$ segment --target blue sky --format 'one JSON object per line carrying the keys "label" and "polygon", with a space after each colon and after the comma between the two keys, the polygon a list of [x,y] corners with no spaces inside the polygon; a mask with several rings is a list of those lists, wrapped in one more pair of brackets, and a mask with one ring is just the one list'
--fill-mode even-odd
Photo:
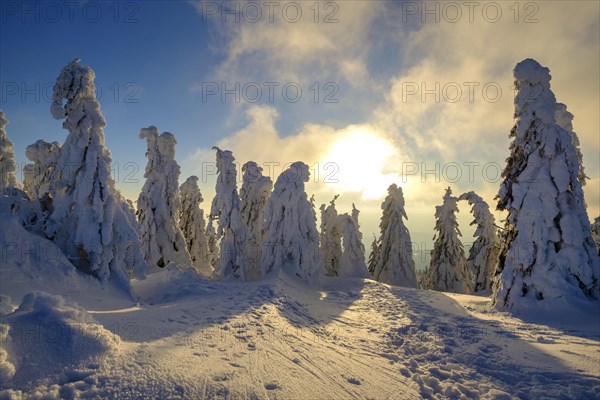
{"label": "blue sky", "polygon": [[[177,158],[182,167],[181,182],[192,173],[202,177],[203,165],[213,161],[212,145],[231,149],[240,163],[252,159],[262,165],[275,165],[274,178],[286,163],[302,159],[320,173],[307,187],[320,205],[339,193],[338,212],[349,212],[353,201],[362,212],[362,225],[366,243],[377,230],[381,202],[391,182],[403,185],[413,241],[429,246],[433,235],[433,215],[447,185],[457,193],[476,189],[491,205],[500,181],[495,176],[508,154],[508,133],[512,125],[512,68],[519,61],[530,56],[551,69],[554,94],[575,115],[574,126],[582,142],[586,172],[591,179],[585,189],[591,218],[600,212],[599,107],[600,79],[599,6],[597,2],[504,2],[481,2],[471,11],[458,1],[458,9],[441,2],[317,2],[278,3],[271,22],[264,2],[159,1],[105,2],[0,2],[0,105],[11,122],[7,127],[20,163],[26,162],[25,147],[40,138],[63,143],[66,133],[49,113],[52,84],[63,66],[76,57],[95,71],[102,109],[108,124],[105,131],[107,146],[113,154],[118,188],[134,201],[143,182],[145,142],[138,138],[140,128],[153,125],[178,137]],[[463,205],[460,219],[465,242],[471,242],[467,204]],[[214,193],[214,177],[207,176],[201,187],[208,204]],[[233,89],[238,82],[240,102],[234,102],[232,93],[221,102],[222,87]],[[238,7],[240,20],[222,11]],[[291,102],[297,87],[303,90],[299,101]],[[269,101],[269,82],[274,82],[273,101]],[[261,89],[261,99],[254,102],[257,87]],[[263,18],[253,23],[258,9]],[[302,18],[293,20],[299,9]]]}

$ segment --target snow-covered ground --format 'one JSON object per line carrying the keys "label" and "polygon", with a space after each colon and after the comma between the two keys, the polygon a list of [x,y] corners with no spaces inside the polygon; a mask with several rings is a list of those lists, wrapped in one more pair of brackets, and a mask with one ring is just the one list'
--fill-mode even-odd
{"label": "snow-covered ground", "polygon": [[579,312],[562,313],[556,310],[517,317],[491,310],[487,298],[395,287],[365,279],[324,278],[316,289],[282,272],[251,282],[207,280],[193,272],[167,268],[132,283],[140,302],[133,301],[121,288],[106,286],[103,290],[93,278],[77,272],[51,242],[26,232],[12,216],[1,216],[0,311],[2,318],[0,364],[0,398],[42,398],[337,399],[356,398],[387,399],[444,398],[600,398],[600,313],[583,303]]}

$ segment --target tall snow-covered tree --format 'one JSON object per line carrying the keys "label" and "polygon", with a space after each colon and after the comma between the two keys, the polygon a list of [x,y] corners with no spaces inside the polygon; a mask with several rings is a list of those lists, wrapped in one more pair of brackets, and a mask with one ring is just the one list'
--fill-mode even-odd
{"label": "tall snow-covered tree", "polygon": [[148,264],[162,268],[171,263],[190,266],[191,262],[184,237],[178,225],[178,220],[181,208],[178,183],[181,169],[175,160],[175,150],[176,140],[173,134],[166,132],[159,134],[157,127],[151,126],[140,130],[139,138],[147,140],[147,151],[146,156],[148,160],[144,175],[146,181],[138,198],[137,207],[137,215],[141,228],[142,249]]}
{"label": "tall snow-covered tree", "polygon": [[218,220],[217,237],[220,241],[220,252],[219,259],[215,267],[215,272],[217,276],[222,278],[232,276],[244,280],[248,279],[248,274],[245,254],[248,236],[248,229],[240,214],[240,200],[236,186],[237,172],[232,152],[227,150],[223,151],[217,147],[213,147],[216,152],[217,175],[216,194],[213,200],[211,210],[211,218]]}
{"label": "tall snow-covered tree", "polygon": [[365,260],[365,250],[359,226],[356,222],[357,218],[358,214],[354,215],[355,207],[353,207],[353,216],[346,214],[337,215],[337,228],[342,234],[342,245],[343,249],[337,270],[337,276],[342,277],[348,277],[365,278],[369,276]]}
{"label": "tall snow-covered tree", "polygon": [[260,261],[262,257],[262,253],[264,238],[264,210],[273,186],[272,180],[267,176],[262,175],[263,170],[257,163],[250,161],[243,165],[242,169],[243,175],[243,183],[240,192],[240,212],[242,219],[248,228],[249,235],[245,250],[245,255],[247,266],[248,279],[253,279],[258,277],[261,273]]}
{"label": "tall snow-covered tree", "polygon": [[417,286],[415,267],[412,251],[412,243],[409,231],[404,224],[403,219],[408,219],[405,209],[405,203],[402,188],[393,183],[388,189],[388,193],[381,207],[383,212],[380,224],[380,234],[377,245],[376,257],[373,261],[373,277],[379,281],[395,285],[416,288]]}
{"label": "tall snow-covered tree", "polygon": [[101,113],[99,104],[95,96],[94,73],[89,67],[80,64],[80,60],[76,59],[63,68],[54,86],[51,113],[55,119],[64,119],[63,126],[70,133],[59,152],[51,179],[53,183],[53,210],[46,224],[46,232],[78,268],[96,276],[105,283],[108,279],[121,281],[130,289],[127,273],[143,276],[147,266],[140,251],[140,242],[136,222],[132,218],[130,206],[116,188],[111,175],[111,156],[104,143],[104,127],[106,123]]}
{"label": "tall snow-covered tree", "polygon": [[265,242],[261,264],[264,275],[278,268],[282,268],[300,277],[308,282],[315,281],[323,272],[323,265],[319,250],[319,236],[316,226],[316,217],[313,205],[308,199],[305,190],[305,183],[309,180],[310,174],[308,165],[301,162],[295,162],[279,175],[274,186],[274,190],[267,204],[265,212]]}
{"label": "tall snow-covered tree", "polygon": [[463,246],[459,238],[461,234],[458,225],[456,215],[458,198],[452,196],[452,190],[448,187],[443,198],[443,204],[436,207],[436,212],[435,214],[436,222],[435,226],[436,234],[434,238],[434,247],[431,253],[430,266],[428,280],[428,289],[447,292],[468,294],[472,292],[472,288],[471,284],[472,280],[468,271]]}
{"label": "tall snow-covered tree", "polygon": [[480,293],[486,295],[491,294],[492,286],[492,282],[498,258],[500,244],[493,214],[490,212],[488,204],[478,195],[472,191],[459,196],[459,200],[467,200],[472,207],[471,211],[474,217],[470,225],[477,225],[473,235],[476,239],[470,249],[467,261],[467,266],[470,276],[474,280],[471,285],[474,293]]}
{"label": "tall snow-covered tree", "polygon": [[511,131],[510,155],[502,175],[503,179],[498,196],[498,209],[507,211],[498,268],[499,278],[495,284],[494,303],[498,308],[509,309],[526,302],[537,300],[552,304],[556,301],[567,302],[573,297],[598,299],[600,295],[600,262],[597,250],[592,238],[582,190],[580,159],[573,134],[563,127],[565,122],[557,122],[556,114],[557,106],[555,97],[550,88],[551,77],[548,68],[543,67],[535,60],[527,59],[515,65],[514,74],[517,91],[515,98],[515,125]]}
{"label": "tall snow-covered tree", "polygon": [[18,185],[15,174],[17,169],[17,165],[15,161],[15,154],[13,148],[13,142],[8,137],[6,131],[6,126],[9,122],[6,118],[3,111],[0,109],[0,192],[8,188],[17,188]]}
{"label": "tall snow-covered tree", "polygon": [[179,226],[184,236],[186,244],[193,266],[204,275],[208,276],[212,274],[212,269],[208,247],[208,241],[206,233],[206,224],[203,211],[200,207],[203,199],[198,183],[199,178],[196,176],[190,176],[179,188],[181,203],[179,215]]}
{"label": "tall snow-covered tree", "polygon": [[338,220],[338,214],[335,206],[335,202],[339,195],[336,195],[328,206],[322,204],[320,208],[321,214],[320,250],[323,260],[325,275],[330,276],[338,276],[338,272],[342,255],[342,251],[341,238],[342,234]]}
{"label": "tall snow-covered tree", "polygon": [[24,189],[32,199],[39,199],[47,193],[51,193],[51,179],[60,150],[60,144],[57,142],[50,143],[40,139],[26,148],[26,156],[32,163],[25,165],[24,170]]}

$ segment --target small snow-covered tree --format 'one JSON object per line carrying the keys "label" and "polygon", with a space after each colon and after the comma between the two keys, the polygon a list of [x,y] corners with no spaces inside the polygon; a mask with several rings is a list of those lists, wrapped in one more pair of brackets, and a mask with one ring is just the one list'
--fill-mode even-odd
{"label": "small snow-covered tree", "polygon": [[316,218],[313,203],[308,200],[305,190],[305,183],[309,180],[310,174],[308,165],[301,162],[295,162],[279,175],[274,186],[274,190],[267,204],[265,212],[265,243],[261,265],[265,274],[279,268],[283,268],[307,281],[314,281],[323,273],[323,264],[319,250],[319,236],[316,226]]}
{"label": "small snow-covered tree", "polygon": [[472,292],[472,288],[471,284],[472,280],[468,271],[463,246],[459,238],[461,234],[458,225],[456,215],[458,198],[452,196],[452,190],[448,187],[443,198],[443,204],[436,207],[436,212],[435,214],[436,222],[435,226],[436,234],[434,238],[434,247],[431,253],[430,266],[428,280],[428,289],[447,292],[468,294]]}
{"label": "small snow-covered tree", "polygon": [[474,293],[480,293],[486,295],[491,294],[492,286],[492,280],[497,262],[500,244],[493,214],[490,212],[488,204],[478,195],[472,191],[459,196],[459,200],[467,200],[472,207],[472,212],[474,219],[471,225],[476,225],[476,229],[473,235],[476,239],[470,249],[467,261],[467,266],[470,276],[475,281],[471,283]]}
{"label": "small snow-covered tree", "polygon": [[243,183],[240,192],[240,212],[242,219],[248,228],[249,235],[245,250],[246,256],[248,279],[253,279],[258,277],[261,273],[260,261],[262,257],[262,251],[264,239],[264,210],[273,186],[272,180],[269,177],[261,175],[263,170],[257,163],[250,161],[243,165],[242,169],[243,175]]}
{"label": "small snow-covered tree", "polygon": [[[362,235],[356,222],[358,214],[353,212],[353,216],[346,214],[337,215],[337,228],[342,234],[342,243],[343,251],[339,262],[339,266],[337,270],[337,276],[344,277],[367,278],[369,275],[365,261],[365,249],[362,240]],[[357,210],[353,207],[353,211]]]}
{"label": "small snow-covered tree", "polygon": [[598,254],[600,255],[600,216],[596,217],[594,222],[591,226],[591,230],[592,236],[598,250]]}
{"label": "small snow-covered tree", "polygon": [[180,215],[181,205],[178,183],[181,169],[175,160],[175,150],[176,140],[173,134],[166,132],[159,134],[157,127],[151,126],[140,130],[139,138],[147,140],[147,151],[146,156],[148,160],[144,175],[146,181],[138,198],[137,207],[137,215],[141,228],[142,247],[147,263],[163,268],[171,263],[182,265],[191,265],[191,259],[186,247],[186,243],[177,221]]}
{"label": "small snow-covered tree", "polygon": [[429,270],[429,266],[426,266],[425,270],[419,271],[417,273],[417,280],[418,288],[420,289],[424,289],[424,290],[428,289],[429,283],[429,278],[430,274]]}
{"label": "small snow-covered tree", "polygon": [[63,128],[69,131],[67,139],[61,147],[50,179],[53,183],[53,210],[46,224],[46,232],[78,268],[96,276],[103,282],[115,278],[123,282],[130,289],[127,272],[142,277],[147,266],[140,251],[140,242],[136,225],[131,216],[130,206],[116,188],[111,175],[111,156],[104,143],[104,127],[106,123],[101,113],[99,104],[95,96],[94,73],[89,67],[80,65],[80,60],[76,59],[63,68],[54,86],[51,113],[55,119],[64,119]]}
{"label": "small snow-covered tree", "polygon": [[52,189],[52,183],[51,179],[60,150],[60,144],[57,142],[50,143],[43,140],[39,140],[30,145],[26,149],[26,156],[32,163],[25,165],[24,170],[24,189],[32,199],[38,199],[43,197],[46,193],[50,193]]}
{"label": "small snow-covered tree", "polygon": [[200,206],[203,201],[202,195],[198,185],[198,176],[190,176],[179,188],[181,203],[179,218],[179,226],[184,236],[187,248],[193,265],[198,271],[207,276],[212,274],[212,268],[210,264],[210,257],[208,247],[208,242],[206,232],[206,223],[204,217],[204,213]]}
{"label": "small snow-covered tree", "polygon": [[211,210],[211,218],[218,220],[217,237],[220,241],[220,252],[219,259],[215,267],[215,272],[217,276],[222,278],[232,276],[244,280],[248,279],[245,251],[248,237],[248,229],[240,213],[240,200],[236,186],[237,172],[232,152],[227,150],[223,151],[217,147],[213,147],[216,152],[217,175],[216,194],[213,200]]}
{"label": "small snow-covered tree", "polygon": [[498,308],[509,309],[526,301],[537,300],[552,304],[556,301],[567,302],[573,297],[598,299],[600,295],[600,262],[596,247],[593,241],[583,195],[581,163],[573,133],[564,128],[564,121],[557,122],[556,110],[560,108],[550,87],[551,77],[548,68],[543,67],[535,60],[527,59],[515,65],[514,74],[517,91],[515,98],[515,125],[511,131],[510,155],[502,175],[503,179],[498,196],[498,209],[507,211],[498,268],[499,277],[494,288],[494,303]]}
{"label": "small snow-covered tree", "polygon": [[325,275],[330,276],[338,276],[338,271],[342,254],[341,238],[342,234],[338,220],[338,214],[335,206],[335,202],[339,195],[336,195],[328,206],[322,204],[320,208],[321,214],[320,250],[323,260]]}
{"label": "small snow-covered tree", "polygon": [[373,261],[373,277],[378,281],[395,285],[416,288],[417,286],[415,267],[412,251],[412,243],[409,231],[404,224],[403,219],[408,219],[405,209],[405,203],[402,188],[393,183],[388,189],[388,193],[381,207],[383,212],[380,224],[380,234],[377,245],[376,257]]}
{"label": "small snow-covered tree", "polygon": [[6,131],[6,126],[9,122],[6,118],[3,111],[0,109],[0,192],[8,188],[17,188],[18,184],[16,178],[15,173],[17,169],[17,165],[15,161],[15,154],[13,148],[13,142],[8,137]]}
{"label": "small snow-covered tree", "polygon": [[206,230],[207,244],[208,248],[209,262],[211,269],[214,272],[216,265],[219,258],[219,245],[215,229],[214,230],[213,221],[209,216],[209,221]]}
{"label": "small snow-covered tree", "polygon": [[369,273],[373,276],[375,272],[375,268],[377,264],[379,255],[379,245],[377,237],[373,234],[373,240],[370,249],[370,253],[367,265],[368,265],[368,269]]}

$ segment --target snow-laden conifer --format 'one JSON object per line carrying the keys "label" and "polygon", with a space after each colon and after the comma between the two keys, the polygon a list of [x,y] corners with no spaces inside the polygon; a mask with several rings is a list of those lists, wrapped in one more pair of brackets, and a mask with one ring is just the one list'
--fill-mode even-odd
{"label": "snow-laden conifer", "polygon": [[494,304],[500,308],[511,308],[528,300],[569,302],[573,297],[598,299],[600,295],[600,262],[597,250],[592,238],[589,220],[586,213],[582,187],[581,157],[577,147],[577,141],[564,118],[557,118],[557,110],[561,110],[550,87],[551,77],[548,68],[542,67],[536,60],[526,59],[516,65],[514,70],[515,84],[517,91],[515,98],[515,125],[511,131],[510,155],[502,175],[503,179],[498,196],[498,208],[507,212],[498,269],[499,277],[494,289]]}
{"label": "snow-laden conifer", "polygon": [[279,175],[274,186],[274,190],[267,204],[265,212],[265,241],[261,265],[265,274],[281,267],[307,281],[316,281],[323,271],[323,265],[319,250],[319,234],[316,227],[316,217],[314,209],[314,202],[309,201],[305,189],[305,183],[309,180],[310,174],[308,165],[301,162],[295,162]]}
{"label": "snow-laden conifer", "polygon": [[442,205],[436,207],[436,211],[435,215],[436,221],[435,226],[436,234],[434,238],[434,246],[431,252],[431,256],[428,280],[428,289],[447,292],[468,294],[472,292],[471,278],[468,271],[463,246],[459,238],[461,234],[458,225],[456,215],[458,198],[452,196],[452,190],[448,187],[444,195]]}
{"label": "snow-laden conifer", "polygon": [[141,228],[142,247],[147,263],[162,268],[171,263],[187,266],[192,265],[184,237],[178,225],[181,205],[178,183],[181,169],[175,160],[175,150],[176,140],[173,134],[166,132],[159,134],[157,127],[151,126],[140,130],[139,138],[147,140],[147,151],[146,156],[148,160],[144,176],[146,180],[138,199],[137,206],[137,215]]}
{"label": "snow-laden conifer", "polygon": [[115,187],[111,174],[111,156],[104,143],[104,127],[106,123],[101,113],[99,104],[95,96],[94,73],[89,67],[81,65],[77,58],[62,69],[54,86],[51,113],[55,119],[64,119],[63,126],[69,133],[65,142],[61,147],[50,179],[53,184],[53,209],[46,226],[46,232],[77,267],[96,276],[103,282],[115,278],[129,286],[127,273],[143,276],[146,266],[140,248],[140,242],[136,222],[132,218],[131,207]]}
{"label": "snow-laden conifer", "polygon": [[417,288],[415,266],[412,251],[412,243],[410,234],[404,223],[403,219],[408,219],[405,209],[405,203],[402,188],[393,183],[388,189],[388,193],[381,207],[383,211],[380,223],[380,233],[374,258],[371,264],[373,279],[394,285]]}

